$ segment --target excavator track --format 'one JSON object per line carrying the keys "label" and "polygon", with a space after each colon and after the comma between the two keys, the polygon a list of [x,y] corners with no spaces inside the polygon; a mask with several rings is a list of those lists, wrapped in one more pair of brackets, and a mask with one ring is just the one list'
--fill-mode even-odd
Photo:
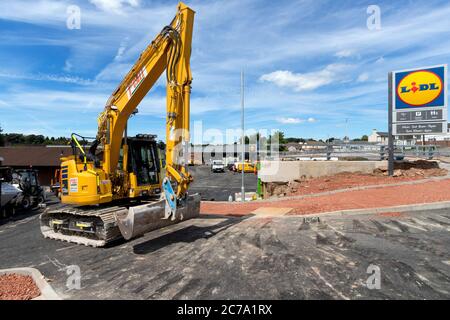
{"label": "excavator track", "polygon": [[116,214],[127,214],[128,208],[120,206],[114,206],[102,208],[94,207],[96,208],[75,207],[67,205],[59,207],[45,210],[40,217],[41,231],[44,237],[47,238],[70,242],[87,246],[98,247],[102,247],[115,240],[122,238],[122,236],[116,221]]}
{"label": "excavator track", "polygon": [[62,205],[52,208],[47,208],[40,216],[41,233],[46,238],[70,242],[87,246],[98,247],[102,247],[115,240],[124,238],[128,240],[148,232],[187,220],[198,217],[200,213],[200,205],[201,199],[199,194],[188,195],[178,208],[176,216],[169,219],[165,219],[165,199],[145,201],[137,203],[99,207],[76,207],[69,205]]}

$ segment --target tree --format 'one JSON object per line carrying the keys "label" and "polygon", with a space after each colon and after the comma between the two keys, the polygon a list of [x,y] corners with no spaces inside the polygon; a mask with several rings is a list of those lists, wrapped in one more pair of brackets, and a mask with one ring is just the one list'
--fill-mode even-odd
{"label": "tree", "polygon": [[298,138],[290,137],[285,139],[286,143],[302,143],[306,142],[306,140],[302,138]]}
{"label": "tree", "polygon": [[368,136],[366,135],[364,135],[360,138],[353,139],[353,141],[368,141]]}
{"label": "tree", "polygon": [[268,147],[271,146],[272,142],[273,141],[279,144],[279,151],[287,151],[287,148],[285,147],[286,141],[284,137],[284,133],[281,131],[276,131],[273,135],[269,135],[269,137],[267,141]]}
{"label": "tree", "polygon": [[0,146],[4,146],[5,142],[4,136],[2,132],[3,132],[3,130],[0,125]]}
{"label": "tree", "polygon": [[165,150],[166,149],[166,145],[164,141],[160,140],[157,142],[157,147],[162,150]]}

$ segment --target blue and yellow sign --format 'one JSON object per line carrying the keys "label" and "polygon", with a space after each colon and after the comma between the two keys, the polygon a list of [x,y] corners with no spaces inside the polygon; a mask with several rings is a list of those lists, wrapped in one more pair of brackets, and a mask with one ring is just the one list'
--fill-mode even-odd
{"label": "blue and yellow sign", "polygon": [[395,94],[394,103],[394,109],[413,109],[433,107],[440,107],[445,108],[447,99],[446,66],[444,65],[434,67],[412,70],[394,72],[394,86],[393,90]]}

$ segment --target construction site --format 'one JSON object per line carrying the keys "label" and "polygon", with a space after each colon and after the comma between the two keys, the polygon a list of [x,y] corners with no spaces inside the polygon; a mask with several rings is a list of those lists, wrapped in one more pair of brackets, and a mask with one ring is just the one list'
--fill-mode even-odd
{"label": "construction site", "polygon": [[[8,34],[18,36],[22,23],[56,41],[58,29],[90,42],[87,36],[100,40],[112,25],[106,18],[115,17],[130,34],[113,37],[115,49],[108,56],[112,62],[94,78],[75,73],[75,64],[88,68],[97,58],[86,57],[102,47],[82,45],[77,53],[64,60],[64,77],[13,73],[0,67],[0,87],[11,94],[29,86],[37,90],[22,108],[18,98],[0,94],[0,300],[446,300],[450,298],[450,137],[448,121],[447,65],[450,52],[448,40],[441,44],[444,53],[403,61],[400,51],[420,43],[405,43],[393,38],[400,50],[369,56],[377,71],[348,76],[353,70],[347,65],[368,63],[369,52],[364,53],[365,39],[348,40],[341,34],[325,34],[340,43],[340,51],[320,44],[320,55],[309,43],[322,22],[293,14],[305,9],[312,15],[329,1],[316,5],[306,1],[281,2],[270,9],[260,9],[255,2],[218,1],[207,5],[201,2],[160,4],[156,2],[94,0],[71,4],[64,2],[40,2],[34,14],[21,0],[14,4],[18,14],[0,16],[0,23],[9,27]],[[230,23],[218,8],[223,5],[242,14],[253,10],[269,14],[268,26],[261,26],[270,44],[277,45],[285,27],[306,18],[305,34],[294,38],[305,47],[305,65],[291,73],[288,61],[301,59],[301,53],[283,46],[286,62],[267,58],[279,50],[256,54],[256,34],[239,36],[243,57],[218,44],[205,30],[222,29],[222,23]],[[379,26],[380,7],[358,3],[341,12],[363,21],[363,27],[347,27],[379,42],[409,26],[409,20],[395,27],[389,24],[404,11],[390,11]],[[220,40],[230,46],[247,24],[234,24]],[[422,18],[424,23],[450,11],[448,3],[432,2],[439,10]],[[333,60],[321,71],[309,70],[308,65],[324,63],[323,55]],[[256,66],[266,63],[279,70],[262,74]],[[44,18],[46,9],[64,13],[63,18]],[[58,59],[56,43],[43,52]],[[229,74],[218,89],[219,73]],[[147,22],[138,22],[146,13],[153,17]],[[18,62],[27,47],[17,49]],[[140,41],[133,35],[141,31],[146,35]],[[36,61],[43,59],[36,43]],[[432,3],[416,9],[428,12]],[[255,64],[245,51],[255,54]],[[80,101],[89,102],[78,110]],[[32,35],[22,30],[24,39]],[[345,18],[338,26],[346,27]]]}

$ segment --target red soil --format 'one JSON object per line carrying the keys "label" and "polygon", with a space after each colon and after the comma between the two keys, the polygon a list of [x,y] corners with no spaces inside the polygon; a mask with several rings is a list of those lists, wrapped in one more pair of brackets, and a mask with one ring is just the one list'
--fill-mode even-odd
{"label": "red soil", "polygon": [[0,300],[30,300],[40,295],[40,291],[34,282],[31,276],[28,276],[16,274],[5,274],[0,276]]}
{"label": "red soil", "polygon": [[450,179],[435,181],[429,181],[411,185],[391,186],[362,190],[348,191],[327,195],[318,196],[295,200],[286,200],[240,203],[226,203],[202,202],[201,207],[201,212],[209,214],[235,215],[246,215],[261,207],[274,207],[293,208],[290,215],[298,215],[352,209],[361,209],[427,203],[446,201],[450,201]]}

